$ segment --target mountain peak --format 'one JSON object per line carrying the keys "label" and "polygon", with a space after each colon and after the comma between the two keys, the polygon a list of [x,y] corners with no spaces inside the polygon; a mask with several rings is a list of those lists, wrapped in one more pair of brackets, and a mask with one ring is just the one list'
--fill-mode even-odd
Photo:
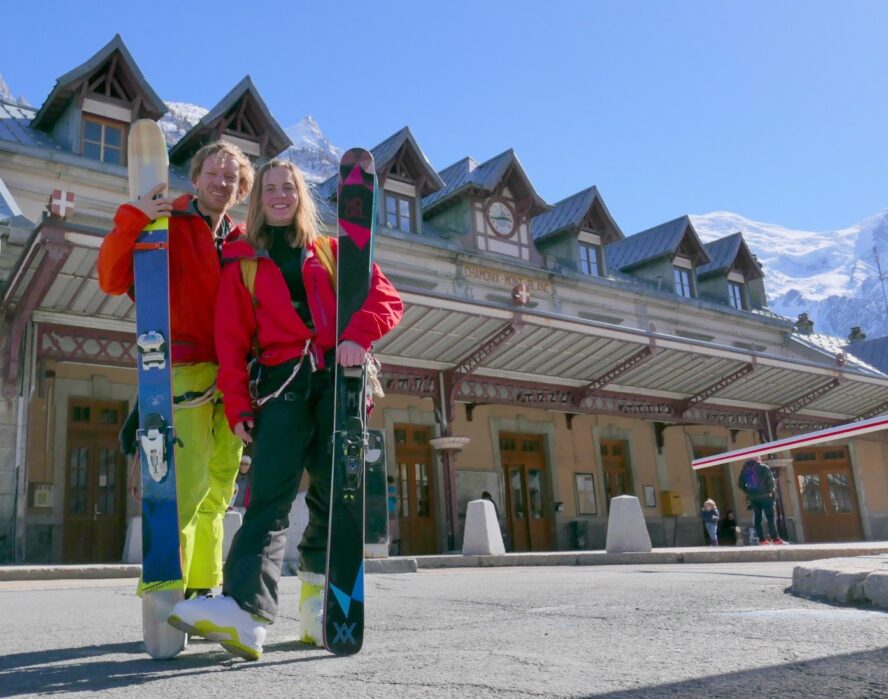
{"label": "mountain peak", "polygon": [[794,319],[800,311],[807,311],[820,332],[845,337],[852,325],[861,325],[870,337],[888,335],[888,314],[882,300],[881,284],[875,258],[877,249],[884,272],[888,270],[888,209],[849,227],[830,231],[811,231],[788,228],[777,224],[758,222],[735,213],[719,211],[691,217],[695,229],[705,243],[739,231],[764,268],[764,280],[771,310]]}
{"label": "mountain peak", "polygon": [[22,96],[15,98],[8,84],[0,73],[0,101],[3,101],[25,107],[31,106],[30,105],[26,98]]}

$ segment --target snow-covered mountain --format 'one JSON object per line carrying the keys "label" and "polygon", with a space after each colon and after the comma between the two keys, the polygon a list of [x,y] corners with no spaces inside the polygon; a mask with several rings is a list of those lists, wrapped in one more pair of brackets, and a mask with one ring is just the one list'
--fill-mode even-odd
{"label": "snow-covered mountain", "polygon": [[207,109],[193,104],[177,102],[167,102],[168,111],[159,122],[168,146],[172,146],[186,134],[208,111]]}
{"label": "snow-covered mountain", "polygon": [[[279,155],[297,164],[310,182],[321,182],[335,173],[342,150],[331,143],[312,116],[308,115],[291,127],[284,129],[293,144]],[[207,113],[207,109],[193,104],[176,102],[166,102],[169,110],[159,122],[163,131],[168,145],[172,146]]]}
{"label": "snow-covered mountain", "polygon": [[293,143],[282,155],[296,163],[310,181],[319,182],[325,180],[334,174],[343,151],[330,142],[310,114],[294,125],[284,130]]}
{"label": "snow-covered mountain", "polygon": [[879,276],[874,250],[878,250],[883,272],[888,272],[888,209],[855,225],[840,230],[817,232],[788,229],[780,225],[757,222],[729,212],[717,212],[691,217],[694,226],[704,243],[740,230],[752,251],[763,265],[770,309],[794,320],[803,311],[814,321],[816,331],[846,338],[852,326],[861,326],[868,338],[888,335],[888,311]]}
{"label": "snow-covered mountain", "polygon": [[23,96],[16,98],[13,94],[9,86],[4,79],[2,75],[0,75],[0,100],[24,106],[30,106],[26,98]]}

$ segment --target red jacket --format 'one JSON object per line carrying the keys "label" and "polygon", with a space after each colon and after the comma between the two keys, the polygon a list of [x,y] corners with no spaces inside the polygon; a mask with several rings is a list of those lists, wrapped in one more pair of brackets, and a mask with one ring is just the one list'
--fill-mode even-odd
{"label": "red jacket", "polygon": [[[253,418],[247,365],[255,337],[258,341],[261,364],[272,366],[300,356],[307,340],[312,339],[314,355],[322,366],[323,353],[336,347],[336,297],[329,274],[315,254],[311,245],[306,248],[302,269],[302,275],[314,328],[314,333],[305,325],[292,305],[290,293],[279,267],[264,253],[258,253],[244,237],[223,245],[223,267],[216,311],[216,345],[220,366],[217,384],[223,394],[226,416],[232,428],[238,423]],[[366,349],[397,325],[403,314],[403,304],[397,291],[374,263],[369,294],[361,309],[355,314],[339,340],[351,340]],[[240,262],[241,258],[254,258],[258,260],[254,285],[255,301],[244,284]],[[338,251],[336,238],[330,240],[334,258]]]}
{"label": "red jacket", "polygon": [[[184,195],[174,200],[173,213],[169,220],[169,247],[172,362],[178,364],[208,361],[217,363],[213,326],[217,292],[221,275],[221,268],[212,233],[202,217],[191,211],[192,195]],[[133,266],[133,247],[139,234],[149,221],[148,217],[138,209],[125,203],[118,209],[114,219],[114,228],[104,239],[99,251],[97,266],[99,285],[105,293],[116,295],[127,293],[133,298],[134,273]],[[236,227],[228,237],[234,238],[242,234]]]}

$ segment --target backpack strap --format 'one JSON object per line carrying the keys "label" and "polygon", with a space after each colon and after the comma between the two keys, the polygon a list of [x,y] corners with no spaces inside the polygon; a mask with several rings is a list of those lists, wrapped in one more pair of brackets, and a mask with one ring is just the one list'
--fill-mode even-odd
{"label": "backpack strap", "polygon": [[[242,281],[244,285],[251,297],[255,316],[255,307],[258,305],[255,293],[255,281],[258,268],[258,260],[255,258],[240,258],[240,266]],[[257,333],[253,338],[253,354],[254,358],[258,358],[260,351],[258,340],[258,326]]]}
{"label": "backpack strap", "polygon": [[336,289],[336,261],[333,255],[331,242],[329,237],[325,235],[319,235],[314,244],[315,253],[322,265],[327,271],[330,277],[331,283],[334,289]]}

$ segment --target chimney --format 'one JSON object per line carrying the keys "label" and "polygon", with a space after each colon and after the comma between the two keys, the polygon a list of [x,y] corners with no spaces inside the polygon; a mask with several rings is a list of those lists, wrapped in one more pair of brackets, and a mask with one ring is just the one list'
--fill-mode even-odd
{"label": "chimney", "polygon": [[797,331],[801,334],[810,335],[813,331],[814,323],[809,318],[807,312],[804,312],[799,314],[796,324]]}
{"label": "chimney", "polygon": [[849,343],[856,343],[864,341],[866,338],[866,334],[862,331],[860,326],[853,326],[848,337]]}

